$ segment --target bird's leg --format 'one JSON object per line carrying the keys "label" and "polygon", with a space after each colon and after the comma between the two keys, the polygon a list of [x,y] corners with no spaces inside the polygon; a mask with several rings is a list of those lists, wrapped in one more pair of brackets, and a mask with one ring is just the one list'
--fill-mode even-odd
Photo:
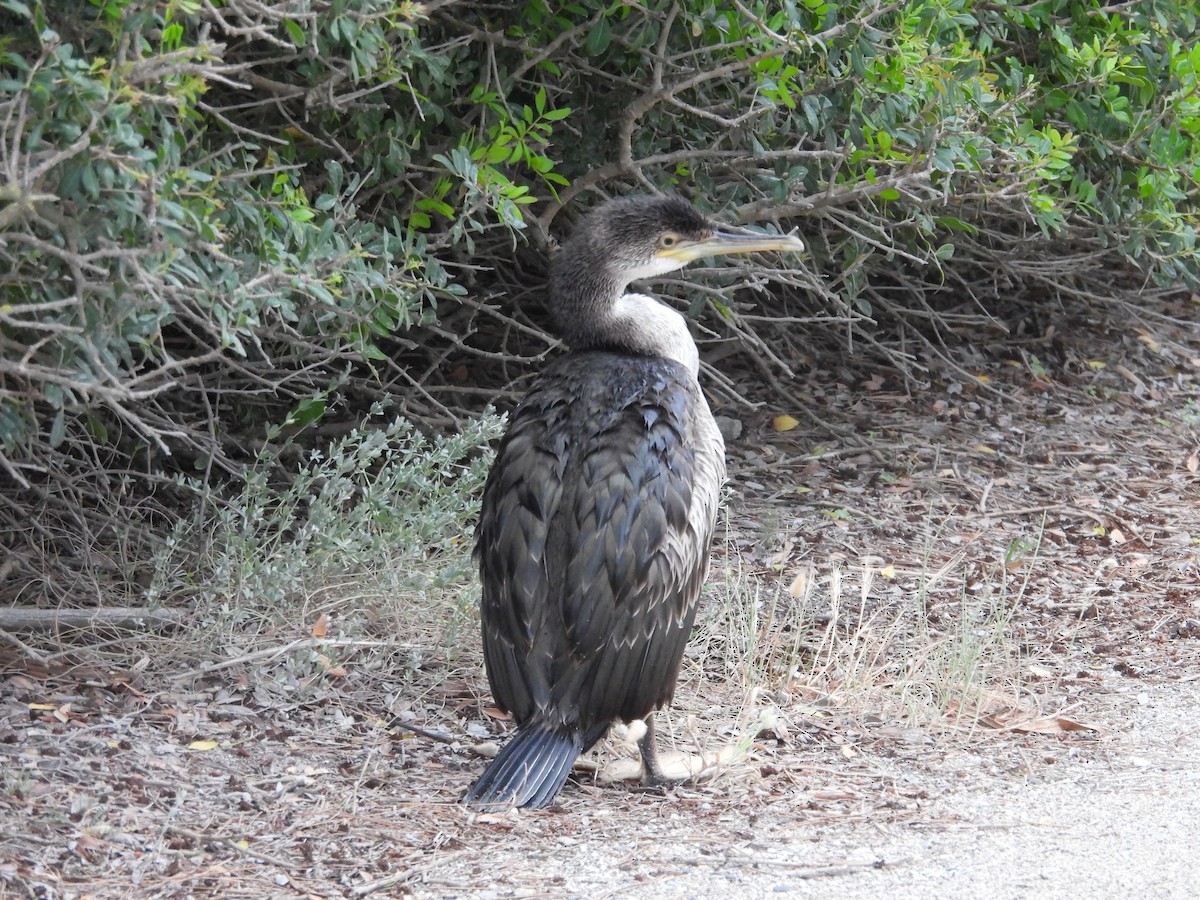
{"label": "bird's leg", "polygon": [[650,713],[645,717],[646,731],[638,741],[643,763],[643,783],[648,786],[658,787],[673,783],[673,780],[666,776],[661,767],[658,758],[655,736],[654,714]]}

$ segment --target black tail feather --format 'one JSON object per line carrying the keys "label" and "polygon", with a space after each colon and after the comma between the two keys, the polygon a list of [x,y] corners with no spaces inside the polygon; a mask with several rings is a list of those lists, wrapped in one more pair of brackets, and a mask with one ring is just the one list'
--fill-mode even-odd
{"label": "black tail feather", "polygon": [[502,749],[464,798],[463,802],[473,805],[543,808],[552,801],[565,782],[576,759],[583,750],[583,738],[580,734],[551,730],[542,724],[528,723],[519,729],[515,735]]}

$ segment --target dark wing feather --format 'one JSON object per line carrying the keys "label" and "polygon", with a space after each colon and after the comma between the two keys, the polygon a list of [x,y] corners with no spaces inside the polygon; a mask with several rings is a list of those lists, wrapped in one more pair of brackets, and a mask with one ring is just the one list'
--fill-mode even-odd
{"label": "dark wing feather", "polygon": [[529,656],[549,598],[546,559],[549,524],[561,497],[565,455],[553,440],[557,422],[565,412],[562,403],[548,393],[535,390],[528,395],[513,416],[486,482],[477,534],[476,555],[480,565],[483,590],[481,608],[485,662],[495,700],[521,722],[531,717],[536,697],[548,695],[549,683],[528,665]]}
{"label": "dark wing feather", "polygon": [[719,435],[703,426],[712,419],[690,372],[672,361],[596,352],[572,354],[547,370],[514,414],[485,489],[477,550],[482,575],[485,658],[495,699],[521,722],[537,714],[562,724],[593,731],[598,722],[641,717],[670,699],[705,573],[720,472]]}

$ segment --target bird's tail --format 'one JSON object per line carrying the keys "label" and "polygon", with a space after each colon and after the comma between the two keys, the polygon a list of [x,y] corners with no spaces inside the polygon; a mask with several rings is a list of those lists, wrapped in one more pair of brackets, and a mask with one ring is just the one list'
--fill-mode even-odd
{"label": "bird's tail", "polygon": [[549,729],[545,724],[529,722],[520,727],[515,735],[502,749],[462,801],[472,805],[540,808],[549,804],[564,784],[576,759],[583,750],[583,739],[581,734]]}

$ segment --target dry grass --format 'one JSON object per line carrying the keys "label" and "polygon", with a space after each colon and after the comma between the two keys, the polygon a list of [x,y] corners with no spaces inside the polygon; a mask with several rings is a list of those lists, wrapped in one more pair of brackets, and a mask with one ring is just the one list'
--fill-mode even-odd
{"label": "dry grass", "polygon": [[[982,716],[1003,711],[1009,721],[1021,709],[1031,718],[1039,714],[1038,706],[1022,694],[1022,649],[1011,622],[1025,583],[1012,596],[1001,578],[994,599],[969,598],[962,559],[933,573],[915,572],[908,577],[868,562],[858,566],[804,564],[793,574],[749,574],[745,560],[729,555],[738,565],[724,569],[725,580],[713,590],[689,650],[684,678],[709,682],[704,689],[724,694],[723,712],[740,709],[736,721],[717,723],[744,750],[762,733],[782,734],[804,718],[869,720],[892,728],[915,728],[952,740],[968,738]],[[924,603],[931,590],[951,595],[957,611],[947,632],[931,628]]]}

